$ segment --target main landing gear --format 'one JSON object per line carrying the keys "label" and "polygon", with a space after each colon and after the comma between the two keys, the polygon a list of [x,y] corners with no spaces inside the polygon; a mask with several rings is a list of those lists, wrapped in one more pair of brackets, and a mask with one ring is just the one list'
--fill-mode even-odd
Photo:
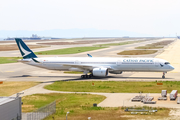
{"label": "main landing gear", "polygon": [[163,72],[162,78],[164,79],[165,77],[165,73],[166,73],[168,72]]}
{"label": "main landing gear", "polygon": [[87,79],[93,77],[93,75],[92,74],[88,75],[87,74],[85,75],[81,75],[81,78],[86,78]]}

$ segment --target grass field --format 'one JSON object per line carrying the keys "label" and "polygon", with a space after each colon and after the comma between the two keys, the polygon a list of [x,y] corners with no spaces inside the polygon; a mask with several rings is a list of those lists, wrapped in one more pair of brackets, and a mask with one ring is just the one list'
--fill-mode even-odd
{"label": "grass field", "polygon": [[[69,110],[70,113],[68,115],[68,120],[87,120],[88,117],[91,117],[92,120],[127,120],[131,118],[141,119],[147,117],[147,116],[153,119],[158,118],[168,117],[169,111],[171,110],[164,108],[155,108],[153,109],[158,109],[158,112],[151,115],[132,115],[131,116],[129,112],[124,112],[124,108],[119,108],[121,107],[115,108],[111,108],[105,107],[107,108],[97,107],[93,107],[94,102],[95,103],[99,103],[105,99],[105,97],[104,96],[85,94],[63,94],[53,93],[49,94],[37,94],[23,97],[22,100],[23,104],[22,107],[22,111],[25,112],[29,112],[35,110],[48,104],[56,100],[56,113],[44,119],[47,120],[66,120],[66,114]],[[143,108],[138,108],[141,109]]]}
{"label": "grass field", "polygon": [[83,72],[73,71],[64,71],[64,73],[71,74],[83,74]]}
{"label": "grass field", "polygon": [[17,62],[18,59],[23,59],[20,57],[0,57],[0,64],[10,63],[14,63]]}
{"label": "grass field", "polygon": [[93,46],[100,47],[105,47],[114,46],[123,45],[136,43],[143,42],[145,41],[129,41],[125,42],[116,43],[104,44],[98,44]]}
{"label": "grass field", "polygon": [[[95,92],[114,93],[137,93],[141,92],[146,93],[160,93],[162,89],[163,90],[165,89],[169,93],[174,89],[179,91],[180,89],[180,81],[162,81],[163,85],[157,85],[157,82],[134,82],[116,81],[78,81],[69,81],[67,82],[63,81],[59,81],[47,86],[45,86],[45,89],[53,90],[58,91],[62,91],[81,92]],[[94,86],[92,86],[92,83],[94,83]]]}
{"label": "grass field", "polygon": [[157,50],[126,50],[128,51],[123,51],[119,53],[116,54],[120,55],[141,55],[148,54],[152,54],[157,52]]}
{"label": "grass field", "polygon": [[149,46],[143,46],[137,47],[134,49],[160,49],[164,47],[165,46],[151,46],[147,45]]}
{"label": "grass field", "polygon": [[167,40],[169,41],[163,41],[155,43],[145,45],[145,46],[136,47],[136,49],[156,49],[165,48],[163,47],[173,42],[172,40]]}
{"label": "grass field", "polygon": [[36,52],[35,54],[44,55],[53,55],[68,54],[72,54],[84,52],[89,51],[101,49],[106,48],[104,47],[75,47],[71,48],[68,48],[55,50],[45,51],[40,52]]}
{"label": "grass field", "polygon": [[38,84],[37,82],[5,82],[7,81],[3,82],[3,84],[0,84],[0,96],[9,96],[24,90],[34,86]]}

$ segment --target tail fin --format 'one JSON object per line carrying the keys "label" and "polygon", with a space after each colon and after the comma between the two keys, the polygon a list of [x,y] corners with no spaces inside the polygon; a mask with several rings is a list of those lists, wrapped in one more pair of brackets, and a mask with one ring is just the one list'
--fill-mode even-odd
{"label": "tail fin", "polygon": [[17,44],[22,56],[23,56],[23,59],[33,58],[37,58],[37,57],[29,48],[22,40],[23,39],[17,38],[15,38],[15,40]]}

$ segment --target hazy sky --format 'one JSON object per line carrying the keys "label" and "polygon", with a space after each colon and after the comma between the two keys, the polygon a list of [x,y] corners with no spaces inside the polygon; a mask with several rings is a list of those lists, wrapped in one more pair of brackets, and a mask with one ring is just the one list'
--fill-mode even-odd
{"label": "hazy sky", "polygon": [[170,35],[174,37],[177,32],[180,36],[180,0],[0,0],[0,30],[29,30],[36,31],[56,29],[86,29],[111,30],[121,30],[153,35],[154,36],[166,36]]}

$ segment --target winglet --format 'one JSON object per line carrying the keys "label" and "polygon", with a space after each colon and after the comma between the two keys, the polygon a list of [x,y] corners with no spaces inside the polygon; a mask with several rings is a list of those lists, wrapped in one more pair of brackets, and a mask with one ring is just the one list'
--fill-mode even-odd
{"label": "winglet", "polygon": [[90,57],[93,57],[89,54],[86,54]]}
{"label": "winglet", "polygon": [[17,38],[15,38],[15,40],[17,44],[22,56],[23,56],[23,59],[33,58],[37,58],[37,57],[29,48],[22,40],[23,39]]}

